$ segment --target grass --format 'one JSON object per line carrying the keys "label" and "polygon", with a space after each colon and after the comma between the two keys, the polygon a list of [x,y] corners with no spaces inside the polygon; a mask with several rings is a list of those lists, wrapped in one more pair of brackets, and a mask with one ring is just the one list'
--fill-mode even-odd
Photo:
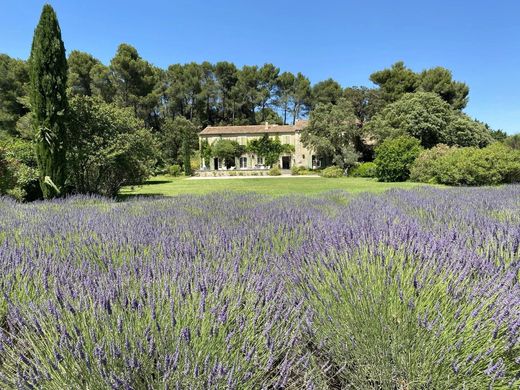
{"label": "grass", "polygon": [[253,192],[271,195],[304,194],[315,194],[332,190],[339,189],[353,193],[370,192],[379,193],[394,188],[410,189],[424,184],[410,182],[390,183],[379,182],[374,179],[345,177],[341,178],[299,177],[253,178],[242,179],[238,178],[228,179],[191,180],[184,178],[176,178],[168,176],[156,176],[147,181],[144,185],[135,187],[124,187],[119,194],[124,198],[137,195],[146,196],[173,196],[185,194],[203,194],[220,191]]}

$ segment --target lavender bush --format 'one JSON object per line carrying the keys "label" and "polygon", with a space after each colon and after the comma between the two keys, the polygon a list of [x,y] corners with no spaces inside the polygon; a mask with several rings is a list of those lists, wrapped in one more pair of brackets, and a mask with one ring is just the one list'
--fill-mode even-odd
{"label": "lavender bush", "polygon": [[138,389],[233,388],[237,389],[364,388],[401,389],[459,388],[517,388],[520,384],[520,186],[510,186],[492,189],[422,189],[352,197],[343,192],[332,192],[315,198],[292,196],[274,199],[257,195],[218,194],[164,199],[142,199],[121,203],[94,197],[79,197],[27,205],[0,198],[0,388],[17,389],[43,388]]}

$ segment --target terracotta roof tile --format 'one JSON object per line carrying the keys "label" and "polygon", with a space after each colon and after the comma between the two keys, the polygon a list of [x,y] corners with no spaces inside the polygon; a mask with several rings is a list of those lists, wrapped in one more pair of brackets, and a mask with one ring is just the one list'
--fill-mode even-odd
{"label": "terracotta roof tile", "polygon": [[303,129],[309,121],[303,120],[299,120],[293,125],[264,125],[266,124],[258,125],[232,126],[209,126],[199,133],[201,135],[213,135],[236,134],[254,134],[277,133],[288,133],[297,131]]}

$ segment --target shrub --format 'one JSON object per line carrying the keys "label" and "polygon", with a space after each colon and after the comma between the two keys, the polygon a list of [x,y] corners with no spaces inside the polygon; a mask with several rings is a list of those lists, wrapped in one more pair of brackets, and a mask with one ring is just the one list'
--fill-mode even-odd
{"label": "shrub", "polygon": [[152,176],[163,175],[169,174],[169,167],[166,167],[161,165],[157,165],[151,169],[151,172]]}
{"label": "shrub", "polygon": [[487,185],[495,185],[505,183],[512,183],[520,181],[520,151],[516,151],[501,143],[496,143],[482,149],[469,147],[465,148],[449,148],[445,146],[439,146],[421,154],[413,165],[411,178],[417,181],[450,185],[466,185],[470,186]]}
{"label": "shrub", "polygon": [[152,169],[155,165],[157,153],[155,138],[152,134],[134,114],[133,110],[128,108],[121,108],[87,96],[77,96],[70,101],[70,138],[67,159],[69,174],[68,180],[74,191],[79,193],[98,194],[106,196],[116,196],[122,185],[141,184],[151,173]]}
{"label": "shrub", "polygon": [[436,175],[439,168],[439,160],[448,154],[452,152],[455,148],[442,144],[440,144],[430,149],[422,151],[413,164],[410,170],[410,179],[413,181],[429,183],[437,183]]}
{"label": "shrub", "polygon": [[501,183],[520,183],[520,149],[514,149],[503,144],[497,143],[491,145],[484,150],[489,153],[488,160],[494,163],[493,167],[498,170],[501,176]]}
{"label": "shrub", "polygon": [[281,174],[281,172],[279,168],[278,167],[274,167],[270,169],[268,173],[269,176],[280,176]]}
{"label": "shrub", "polygon": [[350,172],[350,176],[357,177],[364,177],[371,178],[376,177],[376,166],[374,162],[365,162],[353,168]]}
{"label": "shrub", "polygon": [[173,164],[175,165],[171,165],[168,170],[169,175],[176,177],[181,176],[183,171],[182,170],[181,166],[177,164]]}
{"label": "shrub", "polygon": [[504,142],[505,144],[513,149],[518,150],[520,150],[520,134],[514,134],[516,135],[512,135],[506,138]]}
{"label": "shrub", "polygon": [[306,175],[315,174],[316,172],[312,170],[307,168],[301,167],[302,169],[299,170],[299,175]]}
{"label": "shrub", "polygon": [[9,139],[0,145],[0,195],[8,195],[18,200],[26,200],[30,201],[40,198],[42,195],[38,179],[38,172],[36,168],[36,163],[33,145],[29,142],[18,139]]}
{"label": "shrub", "polygon": [[410,174],[410,168],[422,149],[420,141],[413,137],[405,135],[385,140],[380,146],[376,148],[376,158],[374,162],[376,166],[376,175],[379,180],[388,182],[395,181],[404,181],[408,179]]}
{"label": "shrub", "polygon": [[291,169],[291,174],[294,175],[307,175],[312,172],[307,168],[303,166],[292,166]]}
{"label": "shrub", "polygon": [[335,166],[331,166],[326,168],[319,174],[323,177],[328,178],[338,178],[343,176],[344,172],[342,168]]}
{"label": "shrub", "polygon": [[201,169],[201,163],[200,154],[198,151],[191,157],[190,164],[190,168],[192,172],[196,171],[200,169]]}
{"label": "shrub", "polygon": [[0,147],[0,194],[7,194],[11,189],[15,188],[17,183],[15,171],[16,170],[15,165],[11,159],[7,155],[7,150]]}

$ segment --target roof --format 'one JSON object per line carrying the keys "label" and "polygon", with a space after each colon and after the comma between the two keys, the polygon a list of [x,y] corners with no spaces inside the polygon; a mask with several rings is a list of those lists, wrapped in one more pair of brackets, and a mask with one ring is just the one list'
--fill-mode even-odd
{"label": "roof", "polygon": [[208,126],[198,135],[213,135],[236,134],[254,134],[277,133],[289,133],[301,130],[307,125],[308,121],[304,120],[299,120],[293,125],[284,125],[268,124],[268,123],[260,125],[228,126]]}

